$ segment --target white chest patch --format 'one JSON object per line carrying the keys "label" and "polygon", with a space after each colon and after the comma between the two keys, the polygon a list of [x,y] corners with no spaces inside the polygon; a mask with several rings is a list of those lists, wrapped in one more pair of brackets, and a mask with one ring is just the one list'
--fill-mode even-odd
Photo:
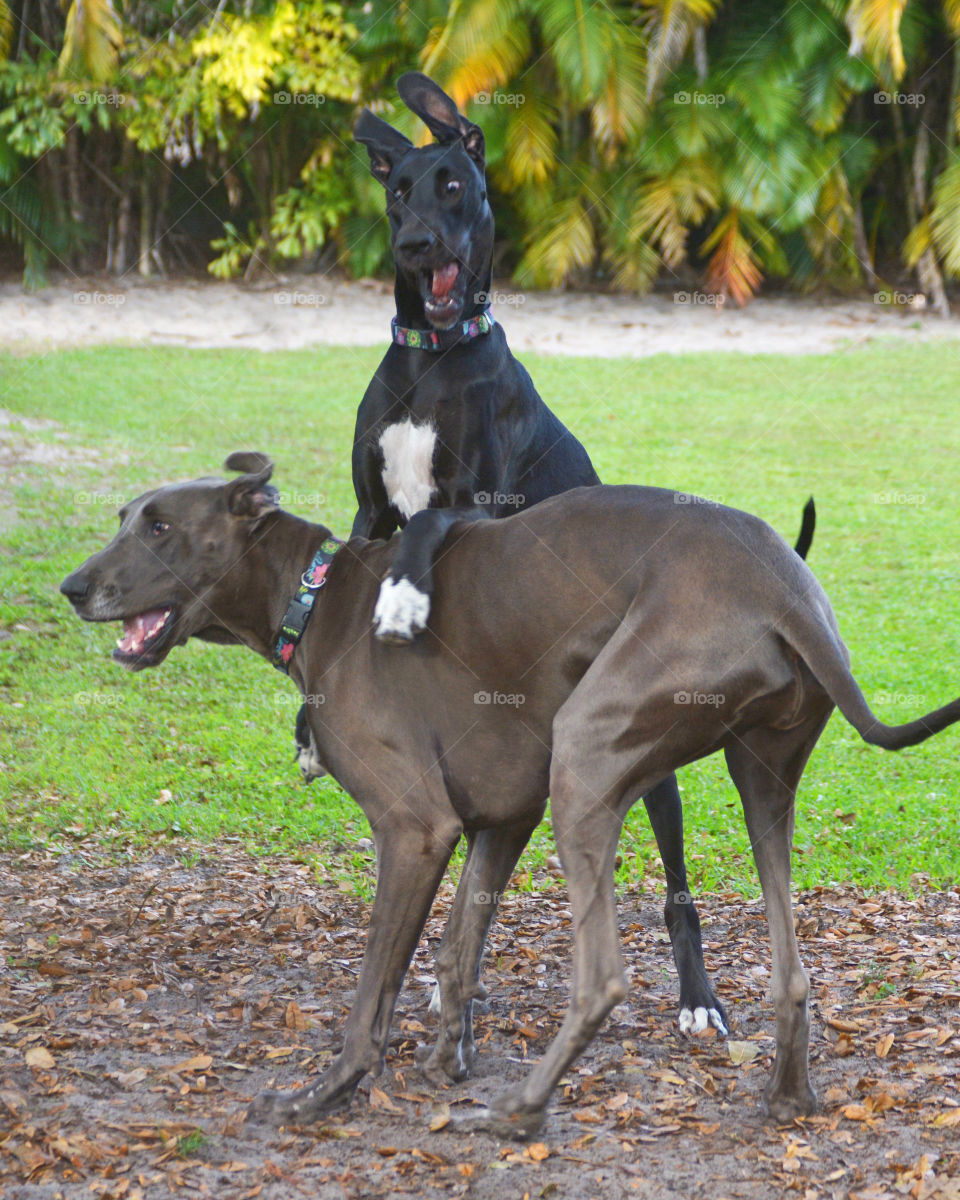
{"label": "white chest patch", "polygon": [[416,512],[428,507],[435,488],[433,461],[436,442],[436,429],[430,424],[415,425],[410,419],[384,428],[378,441],[384,458],[382,477],[387,496],[391,503],[408,519]]}

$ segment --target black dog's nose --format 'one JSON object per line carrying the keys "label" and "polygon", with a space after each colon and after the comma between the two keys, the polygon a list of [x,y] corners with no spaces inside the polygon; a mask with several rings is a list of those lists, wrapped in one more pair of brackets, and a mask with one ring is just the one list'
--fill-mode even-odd
{"label": "black dog's nose", "polygon": [[74,572],[65,579],[60,586],[60,592],[69,599],[72,604],[76,605],[84,600],[89,590],[88,580],[78,572]]}
{"label": "black dog's nose", "polygon": [[401,234],[396,243],[396,249],[403,254],[411,256],[425,253],[435,246],[437,240],[435,236],[427,230],[422,229]]}

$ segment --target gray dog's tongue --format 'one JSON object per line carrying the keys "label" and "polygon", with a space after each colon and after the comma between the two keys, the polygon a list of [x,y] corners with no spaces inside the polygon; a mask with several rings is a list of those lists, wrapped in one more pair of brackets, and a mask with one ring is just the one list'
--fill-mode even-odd
{"label": "gray dog's tongue", "polygon": [[456,281],[460,269],[455,261],[443,267],[434,270],[432,280],[432,293],[435,298],[442,298],[447,296]]}

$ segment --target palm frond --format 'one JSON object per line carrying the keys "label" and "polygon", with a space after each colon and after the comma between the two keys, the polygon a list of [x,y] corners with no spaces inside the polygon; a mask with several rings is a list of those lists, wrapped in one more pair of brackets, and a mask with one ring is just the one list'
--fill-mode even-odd
{"label": "palm frond", "polygon": [[12,44],[13,30],[13,15],[7,0],[0,0],[0,59],[7,59]]}
{"label": "palm frond", "polygon": [[674,70],[681,61],[697,29],[703,29],[714,16],[717,6],[715,0],[643,0],[648,12],[644,25],[647,38],[647,101],[653,98],[667,74]]}
{"label": "palm frond", "polygon": [[[932,195],[933,202],[929,215],[930,236],[946,273],[953,277],[960,277],[960,155],[954,153],[934,184]],[[911,254],[919,244],[922,235],[918,234],[910,246]],[[922,253],[921,249],[913,261],[918,261]]]}
{"label": "palm frond", "polygon": [[524,104],[516,107],[509,119],[506,135],[504,167],[511,187],[543,186],[556,169],[558,136],[551,118],[553,114],[545,97],[532,97],[528,95]]}
{"label": "palm frond", "polygon": [[518,74],[529,54],[530,46],[529,28],[521,13],[518,0],[471,0],[450,5],[443,23],[432,28],[421,56],[422,70],[439,81],[462,109],[477,93],[490,93],[503,87]]}
{"label": "palm frond", "polygon": [[903,76],[906,67],[900,33],[900,25],[907,0],[851,0],[845,19],[845,23],[850,34],[850,54],[854,56],[864,55],[882,72],[889,70],[893,83]]}
{"label": "palm frond", "polygon": [[704,253],[712,251],[707,267],[705,282],[706,289],[713,294],[731,298],[738,307],[744,306],[755,293],[763,277],[759,264],[750,243],[743,234],[739,211],[735,208],[729,210],[700,248]]}
{"label": "palm frond", "polygon": [[71,0],[67,13],[63,46],[59,61],[61,73],[99,80],[106,80],[116,67],[122,40],[119,23],[110,0]]}
{"label": "palm frond", "polygon": [[522,285],[556,287],[563,283],[576,269],[589,266],[593,260],[595,249],[594,229],[583,202],[578,195],[556,204],[543,221],[544,231],[532,241],[517,268],[516,279]]}

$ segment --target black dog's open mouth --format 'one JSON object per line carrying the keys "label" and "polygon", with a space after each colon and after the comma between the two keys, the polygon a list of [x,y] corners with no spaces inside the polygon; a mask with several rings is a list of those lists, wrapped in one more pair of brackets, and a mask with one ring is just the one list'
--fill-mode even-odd
{"label": "black dog's open mouth", "polygon": [[461,278],[460,265],[453,261],[442,266],[421,272],[421,276],[425,313],[431,324],[440,328],[446,328],[453,324],[463,307],[462,285],[458,287]]}
{"label": "black dog's open mouth", "polygon": [[123,631],[112,657],[123,665],[132,669],[154,665],[158,659],[158,654],[167,640],[174,624],[172,606],[145,611],[123,621]]}

